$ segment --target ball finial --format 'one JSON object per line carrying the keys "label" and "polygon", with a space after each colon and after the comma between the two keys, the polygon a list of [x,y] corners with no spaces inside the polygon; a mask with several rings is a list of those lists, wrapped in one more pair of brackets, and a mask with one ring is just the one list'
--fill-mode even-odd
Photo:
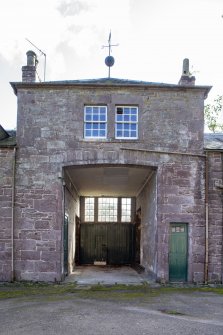
{"label": "ball finial", "polygon": [[109,67],[113,66],[115,62],[115,60],[113,56],[110,55],[106,57],[105,60],[105,64]]}

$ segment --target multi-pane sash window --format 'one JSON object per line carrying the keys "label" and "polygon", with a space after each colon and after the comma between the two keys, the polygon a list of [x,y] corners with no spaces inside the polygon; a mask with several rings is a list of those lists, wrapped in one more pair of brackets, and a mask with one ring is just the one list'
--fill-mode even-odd
{"label": "multi-pane sash window", "polygon": [[84,222],[117,222],[119,221],[124,222],[132,222],[132,208],[133,204],[131,198],[103,197],[85,197],[84,200]]}
{"label": "multi-pane sash window", "polygon": [[101,222],[117,222],[117,217],[118,203],[118,199],[116,198],[98,198],[98,221]]}
{"label": "multi-pane sash window", "polygon": [[115,129],[115,137],[118,139],[137,139],[138,137],[138,107],[130,106],[117,106],[116,109],[116,113],[115,122],[116,120]]}
{"label": "multi-pane sash window", "polygon": [[131,198],[122,198],[121,201],[121,221],[124,222],[131,222]]}
{"label": "multi-pane sash window", "polygon": [[106,138],[107,134],[107,107],[105,106],[85,106],[84,111],[84,137],[87,138]]}
{"label": "multi-pane sash window", "polygon": [[94,220],[94,210],[95,198],[89,197],[87,198],[85,198],[85,221],[88,222],[93,222]]}

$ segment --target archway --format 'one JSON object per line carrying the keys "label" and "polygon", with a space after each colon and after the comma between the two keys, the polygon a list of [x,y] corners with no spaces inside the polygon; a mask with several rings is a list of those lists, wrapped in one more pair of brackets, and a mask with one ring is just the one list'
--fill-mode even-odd
{"label": "archway", "polygon": [[[148,271],[152,271],[156,269],[156,201],[156,171],[155,167],[130,165],[108,165],[98,165],[70,166],[64,167],[64,175],[65,213],[68,218],[68,273],[71,273],[76,264],[93,264],[114,265],[139,263]],[[139,208],[141,213],[139,222]]]}

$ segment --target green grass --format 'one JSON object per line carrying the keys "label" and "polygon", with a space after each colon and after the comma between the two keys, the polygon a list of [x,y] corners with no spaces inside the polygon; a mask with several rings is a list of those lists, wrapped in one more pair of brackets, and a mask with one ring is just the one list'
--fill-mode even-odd
{"label": "green grass", "polygon": [[26,297],[41,297],[52,301],[65,298],[72,298],[74,297],[95,299],[118,300],[140,300],[147,301],[162,294],[190,294],[197,292],[223,294],[223,287],[171,287],[169,286],[152,288],[146,283],[139,285],[124,285],[117,284],[108,286],[99,284],[86,287],[78,286],[74,283],[68,284],[54,284],[40,283],[20,282],[18,283],[9,283],[0,285],[0,299],[4,299]]}
{"label": "green grass", "polygon": [[41,283],[32,283],[26,282],[28,283],[17,283],[2,285],[0,287],[0,299],[13,298],[15,298],[25,296],[33,296],[42,295],[40,296],[49,295],[55,295],[69,293],[73,293],[75,290],[76,285],[75,284],[69,285],[64,285]]}

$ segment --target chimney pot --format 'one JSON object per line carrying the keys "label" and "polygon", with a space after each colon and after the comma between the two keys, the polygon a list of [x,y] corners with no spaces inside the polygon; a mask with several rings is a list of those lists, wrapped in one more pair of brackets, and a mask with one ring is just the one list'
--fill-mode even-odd
{"label": "chimney pot", "polygon": [[182,75],[185,75],[189,76],[190,75],[189,70],[189,59],[187,58],[186,57],[183,61],[183,70]]}
{"label": "chimney pot", "polygon": [[36,67],[38,63],[37,57],[35,53],[31,50],[30,50],[26,53],[27,57],[27,65],[22,67],[22,81],[25,82],[35,82],[36,80]]}
{"label": "chimney pot", "polygon": [[35,53],[36,52],[34,52],[31,50],[30,50],[26,53],[27,57],[27,66],[36,66],[38,61],[37,62],[37,57]]}
{"label": "chimney pot", "polygon": [[178,85],[185,86],[194,86],[195,84],[195,77],[190,74],[189,65],[189,59],[187,58],[186,57],[183,61],[183,66],[182,75],[179,81]]}

